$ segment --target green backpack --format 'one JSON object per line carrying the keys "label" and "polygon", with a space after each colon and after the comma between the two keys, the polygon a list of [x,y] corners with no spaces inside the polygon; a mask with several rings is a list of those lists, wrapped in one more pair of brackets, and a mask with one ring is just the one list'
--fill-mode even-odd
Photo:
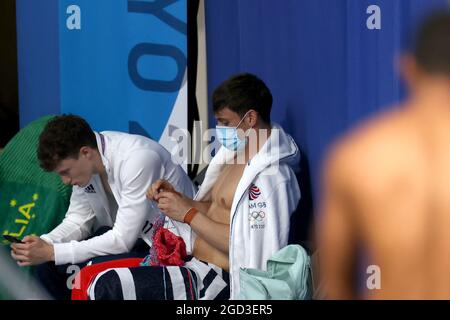
{"label": "green backpack", "polygon": [[[27,235],[39,235],[49,232],[62,221],[69,205],[72,188],[63,184],[60,178],[57,174],[44,172],[40,167],[36,154],[39,136],[47,123],[53,116],[46,116],[31,123],[20,131],[5,147],[0,156],[0,236],[2,245],[0,249],[8,251],[9,242],[4,239],[1,235],[10,235],[21,239]],[[25,275],[32,273],[32,268],[24,268]]]}
{"label": "green backpack", "polygon": [[255,269],[245,268],[240,268],[240,298],[246,300],[307,300],[312,299],[313,293],[313,287],[311,261],[310,257],[302,246],[298,245],[289,245],[276,252],[267,262],[267,271]]}

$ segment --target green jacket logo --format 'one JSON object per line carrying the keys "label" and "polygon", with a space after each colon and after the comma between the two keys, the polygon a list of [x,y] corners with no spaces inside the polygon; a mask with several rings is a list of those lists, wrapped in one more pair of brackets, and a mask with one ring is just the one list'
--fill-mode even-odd
{"label": "green jacket logo", "polygon": [[[32,197],[32,202],[24,204],[20,206],[19,205],[16,199],[11,199],[9,204],[11,208],[17,208],[18,206],[17,212],[17,216],[14,222],[17,227],[17,229],[13,231],[7,230],[3,230],[3,235],[9,235],[14,237],[21,238],[28,226],[31,219],[35,219],[36,215],[33,210],[40,196],[36,193]],[[7,240],[3,240],[4,245],[9,243]]]}

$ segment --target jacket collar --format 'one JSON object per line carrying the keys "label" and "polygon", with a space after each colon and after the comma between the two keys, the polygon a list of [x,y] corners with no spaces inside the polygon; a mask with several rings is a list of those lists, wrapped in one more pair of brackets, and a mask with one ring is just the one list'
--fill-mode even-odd
{"label": "jacket collar", "polygon": [[94,133],[96,137],[97,145],[99,152],[101,156],[102,162],[105,167],[105,169],[109,176],[111,170],[110,163],[110,157],[111,153],[109,149],[108,142],[108,140],[104,133],[94,131]]}
{"label": "jacket collar", "polygon": [[[288,134],[277,124],[273,123],[270,137],[259,151],[249,162],[244,171],[243,176],[239,183],[236,191],[236,195],[243,193],[258,174],[271,165],[275,169],[280,163],[286,163],[295,169],[299,167],[300,153],[298,148],[292,137]],[[222,170],[225,164],[234,158],[236,152],[221,147],[216,155],[212,160],[207,171],[202,185],[195,199],[202,200],[209,193]]]}

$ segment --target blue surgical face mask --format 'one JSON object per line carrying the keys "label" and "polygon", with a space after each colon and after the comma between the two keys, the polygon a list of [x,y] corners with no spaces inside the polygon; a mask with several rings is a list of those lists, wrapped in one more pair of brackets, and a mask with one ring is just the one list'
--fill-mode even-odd
{"label": "blue surgical face mask", "polygon": [[243,117],[236,127],[220,126],[216,126],[216,131],[217,137],[220,143],[226,148],[232,151],[237,151],[242,150],[245,146],[247,142],[246,136],[244,139],[239,138],[237,130],[240,125],[247,115],[248,111]]}

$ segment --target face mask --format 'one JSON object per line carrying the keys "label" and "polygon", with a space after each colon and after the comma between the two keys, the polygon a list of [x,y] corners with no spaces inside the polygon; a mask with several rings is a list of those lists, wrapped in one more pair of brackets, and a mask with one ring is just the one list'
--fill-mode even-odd
{"label": "face mask", "polygon": [[236,127],[216,126],[216,131],[217,137],[220,143],[226,148],[232,151],[238,151],[244,148],[247,142],[246,136],[244,139],[240,139],[238,135],[237,130],[240,125],[247,115],[249,113],[247,112]]}

